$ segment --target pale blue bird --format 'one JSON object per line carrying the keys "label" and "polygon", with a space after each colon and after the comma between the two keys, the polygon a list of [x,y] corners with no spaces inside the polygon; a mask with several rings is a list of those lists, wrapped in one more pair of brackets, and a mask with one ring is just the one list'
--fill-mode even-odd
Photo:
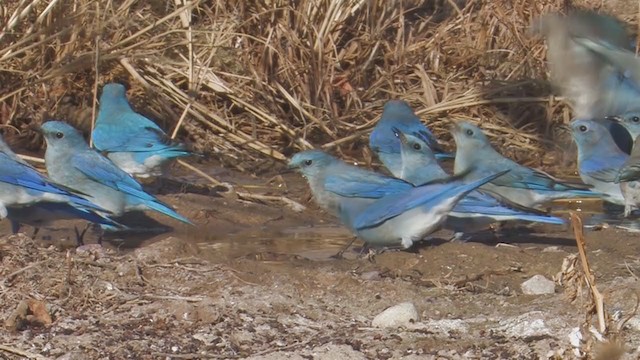
{"label": "pale blue bird", "polygon": [[554,178],[544,172],[521,165],[512,160],[505,157],[495,150],[483,132],[477,127],[469,122],[459,121],[453,125],[451,131],[457,146],[454,167],[455,173],[461,173],[470,169],[470,179],[478,179],[501,170],[511,170],[506,174],[481,188],[510,202],[529,208],[535,208],[557,199],[565,199],[587,197],[598,197],[602,195],[588,190],[586,185],[568,183]]}
{"label": "pale blue bird", "polygon": [[387,134],[392,131],[393,127],[397,128],[404,133],[416,136],[423,140],[432,150],[437,158],[451,158],[453,156],[444,152],[432,132],[423,124],[410,106],[405,102],[401,100],[390,100],[384,106],[381,118],[371,133],[369,140],[369,145],[372,150],[378,157],[385,167],[396,177],[401,165],[398,161],[398,157],[400,153],[400,142],[398,138],[391,138]]}
{"label": "pale blue bird", "polygon": [[[459,234],[484,229],[493,223],[514,220],[555,224],[566,224],[563,219],[545,214],[533,209],[516,208],[478,191],[472,191],[458,202],[450,213],[444,224],[444,228],[452,230]],[[448,178],[449,176],[440,166],[428,146],[420,139],[412,135],[406,135],[396,129],[390,136],[398,136],[402,142],[401,155],[401,160],[402,165],[400,178],[417,185]]]}
{"label": "pale blue bird", "polygon": [[592,120],[581,119],[583,120],[574,120],[570,125],[572,136],[577,146],[578,152],[578,168],[581,179],[587,184],[592,185],[594,190],[608,196],[604,200],[619,205],[625,205],[625,201],[620,186],[616,181],[619,171],[624,165],[629,156],[618,148],[606,128],[597,122]]}
{"label": "pale blue bird", "polygon": [[126,89],[122,84],[110,83],[103,86],[98,115],[92,135],[95,148],[103,152],[119,167],[131,175],[142,178],[161,175],[165,165],[175,158],[191,155],[184,145],[173,141],[159,126],[149,119],[135,112],[131,107],[126,96]]}
{"label": "pale blue bird", "polygon": [[66,123],[59,121],[48,121],[41,126],[47,145],[45,156],[45,161],[48,173],[53,180],[88,195],[91,200],[117,217],[131,211],[153,210],[185,223],[191,224],[189,220],[182,216],[150,194],[146,193],[138,182],[108,159],[89,147],[82,136],[77,130]]}
{"label": "pale blue bird", "polygon": [[344,225],[371,247],[387,247],[400,246],[405,249],[438,229],[456,203],[473,189],[505,173],[493,174],[480,180],[465,184],[459,179],[453,178],[416,187],[405,181],[366,170],[345,163],[328,154],[318,150],[310,150],[293,155],[288,167],[299,170],[307,180],[316,201],[321,207],[338,217]]}
{"label": "pale blue bird", "polygon": [[[35,227],[34,237],[39,227],[49,225],[52,221],[71,219],[82,219],[94,223],[117,226],[116,222],[108,218],[106,210],[86,199],[79,193],[69,188],[51,181],[15,154],[0,137],[0,218],[7,218],[11,221],[13,233],[19,231],[21,223]],[[82,243],[82,237],[78,232],[78,241]]]}

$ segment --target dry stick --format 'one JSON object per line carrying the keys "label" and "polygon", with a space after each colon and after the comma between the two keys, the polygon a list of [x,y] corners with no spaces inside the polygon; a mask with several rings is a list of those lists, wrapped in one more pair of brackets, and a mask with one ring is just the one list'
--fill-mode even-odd
{"label": "dry stick", "polygon": [[46,357],[39,354],[32,353],[12,347],[11,347],[7,345],[0,345],[0,351],[4,351],[10,353],[21,356],[25,358],[32,359],[44,360],[48,359]]}
{"label": "dry stick", "polygon": [[586,251],[586,245],[583,232],[583,227],[581,218],[574,211],[570,212],[572,225],[584,273],[587,283],[590,288],[595,305],[598,319],[598,330],[602,335],[606,330],[606,326],[604,310],[604,304],[603,297],[596,287],[595,282],[595,278],[588,262]]}
{"label": "dry stick", "polygon": [[[97,100],[97,96],[99,77],[100,46],[100,31],[97,31],[95,39],[96,53],[94,66],[95,74],[95,78],[93,92],[92,116],[91,121],[91,129],[89,141],[89,147],[93,147],[93,131],[95,127],[96,117]],[[96,11],[97,15],[96,18],[98,23],[97,26],[99,30],[100,24],[100,11],[99,0],[96,4]]]}

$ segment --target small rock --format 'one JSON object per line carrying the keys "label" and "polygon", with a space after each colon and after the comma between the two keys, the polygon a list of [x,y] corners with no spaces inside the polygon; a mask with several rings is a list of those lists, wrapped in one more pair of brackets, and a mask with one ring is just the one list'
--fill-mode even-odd
{"label": "small rock", "polygon": [[370,272],[365,272],[361,274],[361,278],[364,280],[380,280],[380,273],[377,271],[368,271]]}
{"label": "small rock", "polygon": [[541,275],[536,275],[521,284],[522,292],[527,295],[538,295],[551,294],[555,293],[555,283],[552,281]]}
{"label": "small rock", "polygon": [[417,310],[413,304],[409,302],[401,303],[386,309],[375,317],[372,322],[372,326],[381,328],[406,326],[419,320],[419,315]]}

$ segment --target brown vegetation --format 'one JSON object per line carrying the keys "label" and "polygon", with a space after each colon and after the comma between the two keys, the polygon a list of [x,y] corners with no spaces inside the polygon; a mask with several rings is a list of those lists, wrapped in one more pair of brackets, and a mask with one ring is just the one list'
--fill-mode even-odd
{"label": "brown vegetation", "polygon": [[[405,98],[446,143],[448,118],[469,118],[478,121],[508,154],[522,160],[533,160],[552,145],[553,123],[568,121],[571,112],[551,95],[546,79],[545,50],[542,40],[530,37],[526,31],[534,16],[570,6],[601,7],[606,2],[545,0],[534,3],[527,0],[446,0],[370,1],[354,0],[274,1],[268,0],[236,1],[177,0],[173,1],[11,0],[0,4],[0,122],[24,131],[27,124],[53,117],[68,120],[88,131],[94,114],[95,94],[107,81],[121,81],[130,84],[129,96],[137,109],[159,121],[169,132],[178,127],[199,151],[216,155],[235,167],[248,160],[280,160],[300,149],[321,146],[359,157],[366,134],[380,114],[384,101],[393,98]],[[604,8],[633,24],[638,7],[627,1],[609,1]],[[22,144],[38,151],[42,143],[32,132],[21,132]]]}

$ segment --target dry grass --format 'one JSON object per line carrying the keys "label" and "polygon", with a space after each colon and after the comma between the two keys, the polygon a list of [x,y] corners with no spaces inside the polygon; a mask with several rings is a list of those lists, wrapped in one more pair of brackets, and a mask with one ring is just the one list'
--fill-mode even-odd
{"label": "dry grass", "polygon": [[[241,169],[245,161],[280,160],[300,149],[321,146],[360,158],[366,134],[380,114],[383,102],[394,97],[408,100],[442,139],[448,142],[447,119],[468,117],[479,122],[510,156],[536,162],[544,151],[554,147],[552,124],[570,119],[568,108],[552,97],[546,79],[544,42],[529,37],[526,31],[532,19],[541,13],[566,8],[565,0],[542,0],[533,5],[529,0],[443,0],[369,1],[359,0],[251,1],[157,0],[145,2],[129,0],[10,0],[0,3],[0,122],[24,130],[29,123],[59,117],[89,130],[95,111],[95,92],[107,81],[120,81],[130,84],[129,96],[138,110],[156,119],[171,133],[181,120],[180,136],[188,137],[197,150],[216,155]],[[572,4],[626,15],[623,19],[636,24],[637,4],[630,1],[605,1],[587,0]],[[32,133],[24,132],[19,137],[30,150],[39,150],[42,142]]]}

